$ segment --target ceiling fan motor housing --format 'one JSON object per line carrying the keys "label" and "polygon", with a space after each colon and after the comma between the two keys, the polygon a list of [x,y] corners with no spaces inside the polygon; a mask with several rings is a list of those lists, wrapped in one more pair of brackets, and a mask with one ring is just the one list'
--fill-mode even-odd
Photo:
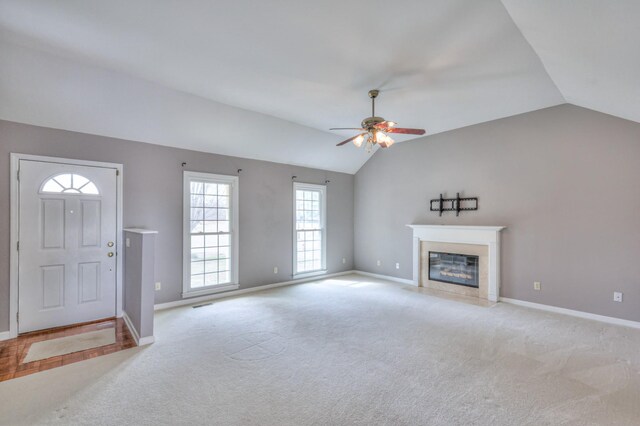
{"label": "ceiling fan motor housing", "polygon": [[374,117],[369,117],[364,119],[361,124],[361,127],[364,129],[369,130],[373,129],[374,125],[385,121],[385,119],[381,117],[372,116]]}

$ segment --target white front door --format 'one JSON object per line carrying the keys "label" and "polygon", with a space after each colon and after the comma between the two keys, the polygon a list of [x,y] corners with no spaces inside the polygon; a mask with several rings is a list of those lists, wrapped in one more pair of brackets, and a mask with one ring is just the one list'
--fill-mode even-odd
{"label": "white front door", "polygon": [[19,160],[19,286],[18,329],[20,333],[113,317],[116,313],[116,249],[117,209],[117,169],[27,160]]}

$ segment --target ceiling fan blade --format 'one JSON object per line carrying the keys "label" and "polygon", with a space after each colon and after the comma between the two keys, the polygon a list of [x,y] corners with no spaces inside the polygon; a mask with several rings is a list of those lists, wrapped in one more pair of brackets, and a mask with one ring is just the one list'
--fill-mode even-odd
{"label": "ceiling fan blade", "polygon": [[328,130],[364,130],[366,129],[358,128],[331,128]]}
{"label": "ceiling fan blade", "polygon": [[367,133],[361,133],[339,143],[335,146],[341,146],[346,144],[352,141],[360,136],[363,136]]}
{"label": "ceiling fan blade", "polygon": [[398,124],[392,121],[384,121],[374,125],[374,127],[381,129],[387,128],[391,128],[397,125]]}
{"label": "ceiling fan blade", "polygon": [[400,128],[388,128],[384,131],[388,133],[409,134],[419,135],[423,135],[427,132],[423,129],[422,129]]}

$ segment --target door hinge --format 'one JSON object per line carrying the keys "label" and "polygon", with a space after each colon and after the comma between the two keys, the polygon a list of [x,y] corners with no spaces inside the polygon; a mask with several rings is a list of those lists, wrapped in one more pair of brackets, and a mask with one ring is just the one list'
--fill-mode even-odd
{"label": "door hinge", "polygon": [[17,243],[17,251],[19,251],[19,240]]}
{"label": "door hinge", "polygon": [[118,169],[116,169],[116,176],[119,176],[120,173]]}
{"label": "door hinge", "polygon": [[19,322],[19,312],[17,312],[16,315],[16,322]]}
{"label": "door hinge", "polygon": [[19,182],[20,178],[20,170],[18,170],[17,173],[17,179]]}

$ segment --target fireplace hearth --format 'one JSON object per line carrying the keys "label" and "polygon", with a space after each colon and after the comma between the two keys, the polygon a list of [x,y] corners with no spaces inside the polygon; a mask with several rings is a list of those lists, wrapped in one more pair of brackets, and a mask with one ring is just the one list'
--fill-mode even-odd
{"label": "fireplace hearth", "polygon": [[454,253],[449,253],[429,251],[429,267],[428,271],[430,280],[471,287],[479,288],[479,256]]}

